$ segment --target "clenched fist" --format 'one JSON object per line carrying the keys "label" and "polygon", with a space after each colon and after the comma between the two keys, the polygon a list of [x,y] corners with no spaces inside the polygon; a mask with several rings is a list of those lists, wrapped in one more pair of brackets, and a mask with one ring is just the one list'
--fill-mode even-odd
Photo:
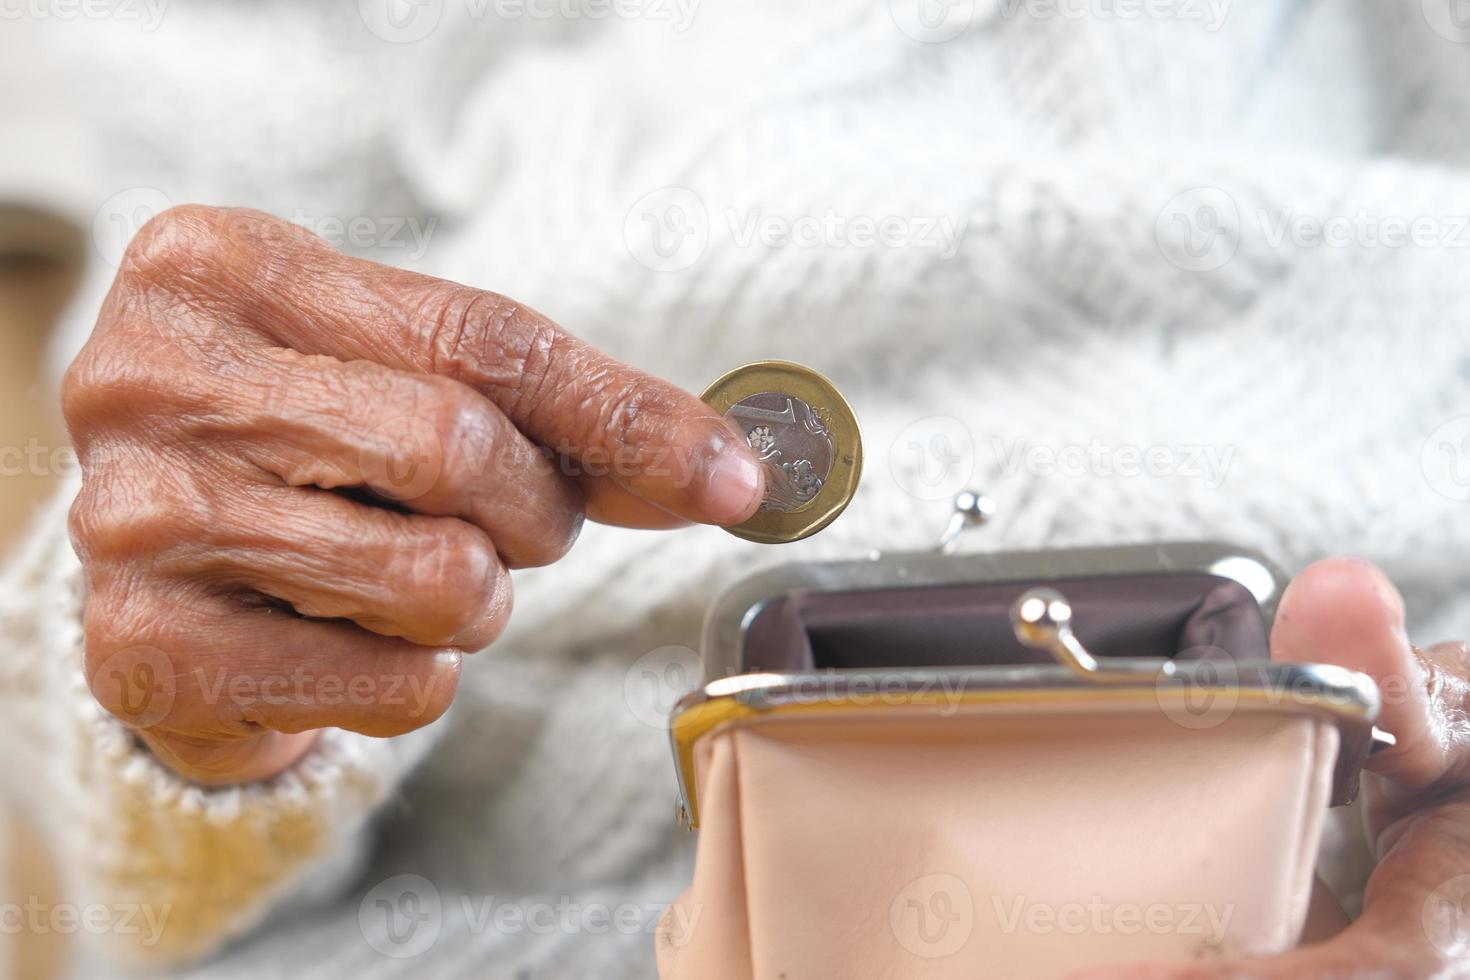
{"label": "clenched fist", "polygon": [[434,721],[453,699],[463,651],[484,647],[502,631],[512,606],[509,568],[553,563],[568,551],[585,516],[626,526],[669,527],[688,521],[735,524],[754,513],[763,491],[757,462],[718,417],[688,393],[615,361],[506,297],[349,258],[295,225],[256,212],[189,207],[171,210],[150,222],[131,244],[91,339],[65,378],[64,408],[85,478],[71,516],[72,537],[86,573],[86,665],[92,691],[105,708],[136,729],[161,760],[199,783],[234,783],[270,777],[296,761],[324,726],[389,737]]}

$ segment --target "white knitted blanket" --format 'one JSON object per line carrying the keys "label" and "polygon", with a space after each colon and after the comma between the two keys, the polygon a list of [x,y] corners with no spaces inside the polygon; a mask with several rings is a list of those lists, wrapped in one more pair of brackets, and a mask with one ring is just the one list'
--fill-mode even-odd
{"label": "white knitted blanket", "polygon": [[[1462,555],[1470,544],[1470,175],[1470,36],[1432,2],[1023,2],[1019,0],[652,0],[622,3],[429,0],[389,22],[376,4],[173,0],[157,20],[21,21],[19,62],[54,105],[30,127],[38,146],[74,144],[62,162],[31,152],[0,166],[0,188],[54,202],[96,229],[98,258],[73,326],[88,326],[122,232],[160,201],[254,205],[302,221],[353,251],[512,294],[621,357],[694,389],[743,361],[780,356],[818,366],[848,394],[863,422],[869,469],[854,505],[832,529],[801,545],[763,549],[707,527],[662,535],[590,528],[564,563],[517,575],[516,617],[506,638],[468,663],[457,709],[432,731],[387,743],[334,732],[300,769],[267,785],[212,793],[184,786],[137,749],[91,701],[80,678],[75,570],[59,501],[0,584],[6,654],[0,661],[0,729],[8,796],[49,831],[77,896],[172,908],[155,957],[211,956],[182,968],[194,977],[649,977],[653,919],[690,876],[692,842],[673,826],[673,775],[659,713],[671,695],[646,669],[692,657],[702,612],[720,586],[764,563],[925,547],[947,519],[948,493],[975,484],[999,500],[999,516],[972,546],[992,549],[1192,537],[1225,538],[1262,549],[1292,569],[1333,552],[1361,553],[1382,564],[1404,589],[1418,639],[1466,635],[1470,612]],[[379,902],[427,915],[415,940],[387,934]],[[54,122],[77,112],[96,145],[84,153]]]}

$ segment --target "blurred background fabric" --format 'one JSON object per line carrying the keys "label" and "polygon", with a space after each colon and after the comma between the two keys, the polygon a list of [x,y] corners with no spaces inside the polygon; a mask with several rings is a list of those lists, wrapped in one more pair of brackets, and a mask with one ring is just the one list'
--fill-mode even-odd
{"label": "blurred background fabric", "polygon": [[[0,21],[0,314],[6,406],[0,444],[46,451],[39,473],[4,480],[5,540],[65,480],[53,386],[92,323],[127,238],[152,214],[185,201],[260,208],[337,238],[345,251],[511,294],[616,355],[695,390],[739,362],[778,356],[818,365],[848,392],[863,419],[871,469],[847,517],[780,559],[831,558],[924,547],[948,516],[945,493],[918,494],[906,448],[936,418],[955,420],[969,440],[964,477],[1002,502],[983,547],[1029,547],[1189,537],[1227,538],[1265,550],[1293,570],[1334,551],[1368,554],[1401,584],[1414,623],[1429,637],[1463,635],[1470,612],[1462,556],[1470,542],[1463,501],[1425,474],[1433,435],[1470,413],[1466,214],[1470,205],[1470,32],[1430,1],[1192,3],[1198,17],[1040,16],[1009,0],[975,0],[959,30],[940,38],[900,0],[703,0],[683,27],[650,18],[594,18],[569,1],[555,18],[484,16],[485,4],[443,0],[422,38],[375,34],[371,0],[172,0],[157,7],[130,0],[134,18],[27,16]],[[429,875],[446,894],[666,902],[689,876],[690,842],[675,831],[665,733],[629,710],[624,678],[655,647],[696,644],[702,609],[719,586],[771,558],[707,528],[671,540],[590,527],[569,565],[518,576],[517,618],[494,657],[475,662],[443,742],[380,814],[373,852],[312,854],[321,890],[286,881],[231,923],[220,958],[182,971],[203,977],[363,975],[647,976],[650,936],[499,936],[451,927],[426,957],[398,964],[364,944],[357,917],[365,889],[399,871]],[[83,782],[57,777],[58,810],[41,807],[55,733],[38,721],[1,765],[25,857],[58,849],[61,872],[40,860],[15,875],[63,892],[107,830]],[[1228,449],[1228,468],[1212,477],[1042,473],[1017,463],[1016,447],[1082,447],[1097,439],[1109,446]],[[827,216],[950,218],[960,234],[955,250],[748,241],[750,222]],[[707,240],[687,268],[658,268],[629,238],[646,200],[673,192],[707,217]],[[1365,867],[1347,825],[1333,838],[1335,889],[1350,902]],[[1360,228],[1427,217],[1437,238],[1430,247],[1388,247]],[[1359,227],[1336,245],[1300,232],[1299,219]],[[42,942],[29,969],[38,977],[54,955]],[[358,219],[373,230],[359,241],[338,233]]]}

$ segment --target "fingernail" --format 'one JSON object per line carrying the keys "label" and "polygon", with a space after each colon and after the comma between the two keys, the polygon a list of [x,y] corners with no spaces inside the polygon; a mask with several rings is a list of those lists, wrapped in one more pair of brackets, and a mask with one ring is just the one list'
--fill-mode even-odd
{"label": "fingernail", "polygon": [[708,465],[703,498],[704,511],[713,521],[720,524],[736,523],[745,519],[753,513],[763,495],[763,482],[760,464],[736,443],[717,436],[715,442],[716,454]]}

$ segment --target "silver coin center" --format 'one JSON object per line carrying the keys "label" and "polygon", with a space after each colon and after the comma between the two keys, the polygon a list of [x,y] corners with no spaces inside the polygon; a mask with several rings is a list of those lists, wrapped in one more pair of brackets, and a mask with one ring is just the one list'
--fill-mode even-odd
{"label": "silver coin center", "polygon": [[766,495],[760,509],[781,512],[797,512],[809,506],[822,489],[830,473],[835,455],[831,435],[819,412],[803,400],[782,392],[763,392],[747,397],[729,409],[725,416],[744,433],[748,444],[766,467]]}

